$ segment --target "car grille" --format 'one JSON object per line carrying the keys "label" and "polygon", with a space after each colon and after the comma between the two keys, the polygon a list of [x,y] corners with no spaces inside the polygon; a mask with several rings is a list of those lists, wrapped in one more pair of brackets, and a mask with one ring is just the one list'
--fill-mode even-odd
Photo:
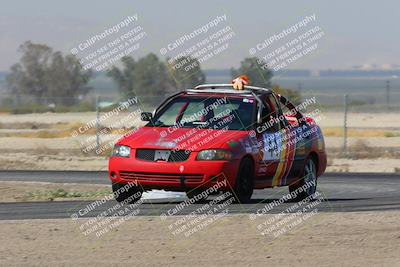
{"label": "car grille", "polygon": [[[169,157],[168,162],[181,162],[185,161],[189,158],[190,154],[183,150],[171,150],[171,153]],[[148,161],[154,161],[155,151],[154,149],[137,149],[136,152],[136,159]]]}
{"label": "car grille", "polygon": [[181,177],[184,177],[184,182],[187,183],[199,183],[203,181],[203,175],[201,174],[175,174],[153,173],[131,172],[127,171],[120,171],[120,176],[122,179],[133,180],[143,181],[164,182],[175,182],[180,183],[181,181]]}

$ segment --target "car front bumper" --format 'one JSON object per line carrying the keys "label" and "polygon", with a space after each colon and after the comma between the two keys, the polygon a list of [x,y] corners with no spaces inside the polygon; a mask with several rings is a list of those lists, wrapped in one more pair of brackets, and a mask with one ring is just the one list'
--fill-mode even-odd
{"label": "car front bumper", "polygon": [[187,161],[181,162],[166,162],[160,161],[154,162],[150,161],[138,160],[134,158],[111,157],[109,161],[109,177],[112,183],[126,184],[127,183],[136,183],[145,190],[156,189],[161,189],[173,191],[187,191],[196,187],[208,188],[223,180],[227,181],[226,186],[218,189],[225,191],[231,189],[234,185],[239,164],[239,160],[225,161],[196,161],[192,154]]}

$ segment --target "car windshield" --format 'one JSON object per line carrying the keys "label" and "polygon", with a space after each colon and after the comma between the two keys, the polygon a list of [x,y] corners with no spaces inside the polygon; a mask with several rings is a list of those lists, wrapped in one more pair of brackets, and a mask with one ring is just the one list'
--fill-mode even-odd
{"label": "car windshield", "polygon": [[246,130],[250,128],[252,124],[252,120],[255,103],[255,100],[251,98],[205,97],[177,97],[170,102],[161,110],[156,114],[152,124],[151,122],[146,126],[163,127],[194,128],[222,129],[231,130]]}

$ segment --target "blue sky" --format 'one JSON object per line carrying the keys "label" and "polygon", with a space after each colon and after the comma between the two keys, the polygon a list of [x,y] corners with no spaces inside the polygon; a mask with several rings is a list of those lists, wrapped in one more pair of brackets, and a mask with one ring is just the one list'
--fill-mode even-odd
{"label": "blue sky", "polygon": [[137,57],[153,51],[160,56],[159,49],[183,34],[190,32],[219,15],[226,14],[228,18],[227,24],[232,27],[236,35],[231,41],[228,50],[204,64],[203,68],[228,68],[238,65],[241,59],[249,55],[249,48],[273,34],[289,27],[307,15],[316,14],[316,23],[326,33],[317,50],[308,56],[296,61],[291,68],[325,69],[329,68],[340,69],[350,68],[355,65],[369,64],[400,63],[400,35],[399,18],[400,2],[396,1],[241,1],[234,0],[228,1],[109,1],[102,0],[90,1],[11,0],[1,0],[0,19],[0,70],[6,70],[20,58],[17,49],[18,45],[27,40],[47,44],[57,50],[69,52],[71,48],[91,36],[119,22],[128,15],[138,14],[140,24],[148,34],[140,49],[133,55]]}

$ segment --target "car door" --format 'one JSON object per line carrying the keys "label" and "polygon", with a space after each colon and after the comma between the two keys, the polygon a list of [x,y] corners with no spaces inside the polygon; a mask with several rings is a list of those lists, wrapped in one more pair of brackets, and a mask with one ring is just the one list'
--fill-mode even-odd
{"label": "car door", "polygon": [[287,175],[285,179],[287,185],[298,180],[300,173],[303,169],[304,161],[309,151],[312,141],[311,135],[305,134],[309,131],[310,127],[305,121],[303,115],[299,112],[296,113],[290,112],[295,110],[295,106],[289,101],[285,97],[277,96],[284,99],[282,101],[278,100],[280,106],[288,125],[287,127],[290,140],[290,151],[288,151],[288,165],[287,167],[288,171]]}
{"label": "car door", "polygon": [[260,141],[262,141],[263,147],[262,151],[263,155],[261,162],[261,166],[265,168],[265,175],[270,182],[270,186],[279,186],[287,184],[287,180],[293,161],[295,144],[293,140],[293,134],[291,129],[287,126],[288,124],[282,113],[282,111],[273,94],[272,94],[264,98],[263,102],[265,106],[262,112],[262,117],[261,128],[258,128],[259,136]]}

